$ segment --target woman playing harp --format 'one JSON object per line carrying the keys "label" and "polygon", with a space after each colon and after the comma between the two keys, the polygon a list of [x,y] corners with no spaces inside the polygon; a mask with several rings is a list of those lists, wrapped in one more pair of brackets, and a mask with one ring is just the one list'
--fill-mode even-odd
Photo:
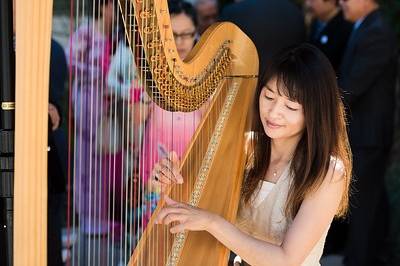
{"label": "woman playing harp", "polygon": [[[250,265],[319,265],[327,232],[334,216],[343,216],[347,211],[351,168],[351,156],[348,144],[344,112],[337,85],[334,71],[325,56],[314,47],[306,44],[286,49],[275,57],[258,87],[255,108],[255,119],[249,151],[249,162],[242,189],[241,203],[237,218],[236,225],[211,212],[175,201],[165,195],[165,200],[168,206],[159,213],[156,223],[174,224],[169,231],[174,234],[186,231],[206,231],[228,248],[237,254]],[[180,183],[183,178],[178,172],[176,155],[172,154],[171,158],[172,164],[165,161],[157,166],[153,173],[154,178],[153,182],[165,186],[172,181]]]}

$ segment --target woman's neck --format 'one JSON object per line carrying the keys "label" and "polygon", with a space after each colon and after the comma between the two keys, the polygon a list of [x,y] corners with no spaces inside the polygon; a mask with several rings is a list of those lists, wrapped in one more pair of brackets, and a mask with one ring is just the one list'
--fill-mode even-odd
{"label": "woman's neck", "polygon": [[299,137],[293,137],[293,138],[281,140],[277,139],[272,139],[271,142],[271,157],[270,162],[273,163],[287,163],[291,160],[296,149],[298,143],[300,139]]}

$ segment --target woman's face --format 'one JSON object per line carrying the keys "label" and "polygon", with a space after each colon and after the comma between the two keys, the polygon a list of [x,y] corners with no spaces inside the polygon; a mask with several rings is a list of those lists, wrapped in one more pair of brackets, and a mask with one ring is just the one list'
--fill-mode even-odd
{"label": "woman's face", "polygon": [[174,37],[177,49],[179,55],[182,60],[186,58],[186,57],[194,46],[195,40],[196,29],[194,24],[190,17],[184,13],[173,15],[171,17],[171,24]]}
{"label": "woman's face", "polygon": [[302,105],[297,102],[289,100],[286,96],[280,95],[278,91],[276,79],[274,78],[269,81],[262,89],[259,99],[259,105],[260,117],[265,132],[267,136],[274,140],[288,139],[293,137],[300,138],[303,132],[305,125],[303,108]]}

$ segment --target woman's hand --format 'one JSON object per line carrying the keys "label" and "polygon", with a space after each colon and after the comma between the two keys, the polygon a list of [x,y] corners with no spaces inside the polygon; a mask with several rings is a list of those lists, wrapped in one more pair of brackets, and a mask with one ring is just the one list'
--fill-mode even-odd
{"label": "woman's hand", "polygon": [[210,226],[217,216],[217,215],[206,211],[196,207],[191,206],[187,204],[177,202],[164,195],[164,197],[167,207],[163,208],[158,215],[155,223],[168,225],[173,222],[179,223],[171,228],[169,232],[174,233],[184,232],[185,230],[192,231],[200,231],[204,230],[207,231]]}
{"label": "woman's hand", "polygon": [[158,186],[164,187],[168,185],[176,183],[181,184],[183,183],[183,178],[179,171],[179,167],[180,163],[177,155],[174,151],[168,154],[167,158],[156,164],[153,169],[151,177],[153,185]]}

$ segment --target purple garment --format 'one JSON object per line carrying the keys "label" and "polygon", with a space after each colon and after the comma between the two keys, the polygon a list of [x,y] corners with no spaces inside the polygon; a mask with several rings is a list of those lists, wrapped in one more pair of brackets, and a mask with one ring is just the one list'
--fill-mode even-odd
{"label": "purple garment", "polygon": [[119,187],[121,183],[121,170],[120,166],[121,160],[110,159],[110,155],[103,151],[101,147],[103,133],[103,124],[102,119],[107,113],[109,107],[105,95],[107,95],[106,78],[109,65],[110,51],[110,40],[96,29],[93,23],[85,23],[71,36],[70,45],[66,52],[71,65],[74,79],[72,90],[72,100],[74,124],[74,148],[73,155],[74,169],[73,173],[74,179],[74,196],[73,201],[79,217],[79,227],[85,233],[103,234],[109,232],[112,226],[113,214],[112,205],[109,200],[114,192],[114,184]]}

